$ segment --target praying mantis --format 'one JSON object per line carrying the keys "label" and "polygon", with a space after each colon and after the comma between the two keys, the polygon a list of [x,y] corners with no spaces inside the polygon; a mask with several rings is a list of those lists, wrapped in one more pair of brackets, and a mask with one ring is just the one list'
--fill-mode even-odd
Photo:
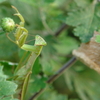
{"label": "praying mantis", "polygon": [[[25,43],[28,36],[28,30],[24,27],[25,21],[23,17],[19,12],[16,7],[12,6],[12,8],[18,13],[14,14],[15,16],[16,14],[17,18],[18,16],[21,22],[20,21],[19,25],[15,25],[15,23],[11,20],[7,22],[8,26],[9,26],[13,29],[8,28],[8,30],[6,26],[3,27],[4,23],[5,23],[5,19],[3,19],[1,25],[2,23],[2,28],[3,30],[7,29],[5,30],[9,32],[12,31],[16,26],[16,29],[14,35],[15,40],[13,40],[9,37],[9,33],[7,33],[7,35],[8,39],[14,43],[20,48],[26,51],[27,51],[31,52],[28,58],[26,63],[23,66],[20,62],[17,68],[15,70],[14,74],[13,81],[18,84],[17,92],[15,96],[17,96],[19,100],[24,100],[25,95],[28,83],[29,83],[29,79],[32,72],[32,68],[34,63],[36,59],[40,54],[43,47],[44,46],[47,44],[43,38],[38,35],[35,36],[35,41],[34,45],[29,45]],[[12,24],[10,23],[8,22],[12,22]]]}

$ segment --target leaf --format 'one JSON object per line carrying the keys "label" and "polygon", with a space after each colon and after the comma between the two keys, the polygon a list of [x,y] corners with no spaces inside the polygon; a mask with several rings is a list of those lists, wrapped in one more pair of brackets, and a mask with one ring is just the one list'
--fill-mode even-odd
{"label": "leaf", "polygon": [[14,62],[18,61],[18,55],[17,50],[18,52],[18,47],[13,43],[9,41],[5,34],[1,35],[0,36],[0,51],[1,49],[0,54],[0,60],[5,60],[14,61]]}
{"label": "leaf", "polygon": [[6,32],[0,32],[0,35],[4,34]]}
{"label": "leaf", "polygon": [[[68,97],[67,96],[62,94],[58,94],[57,92],[52,89],[48,89],[36,100],[68,100]],[[51,98],[48,98],[49,97]]]}
{"label": "leaf", "polygon": [[73,0],[76,2],[77,6],[84,8],[85,7],[89,5],[92,1],[93,0]]}
{"label": "leaf", "polygon": [[17,100],[19,99],[15,99],[11,97],[5,97],[1,99],[4,100]]}
{"label": "leaf", "polygon": [[0,0],[0,3],[7,1],[5,0]]}
{"label": "leaf", "polygon": [[72,50],[78,47],[78,43],[75,39],[70,37],[67,35],[68,36],[64,35],[63,36],[58,38],[59,42],[58,40],[58,44],[57,42],[54,46],[57,51],[57,53],[62,54],[60,55],[65,55],[69,54]]}
{"label": "leaf", "polygon": [[51,3],[55,1],[56,0],[44,0],[44,2],[49,3]]}
{"label": "leaf", "polygon": [[56,42],[55,37],[54,39],[52,35],[48,35],[45,37],[46,43],[47,41],[47,46],[44,47],[41,54],[42,55],[42,59],[40,59],[40,64],[41,62],[42,68],[44,73],[50,75],[52,72],[53,67],[51,63],[51,59],[52,61],[51,56],[53,56],[54,53],[56,53],[56,49],[55,49],[54,45]]}
{"label": "leaf", "polygon": [[0,65],[0,82],[5,81],[7,77],[8,76],[4,75],[3,70],[3,66]]}
{"label": "leaf", "polygon": [[[45,88],[46,84],[45,81],[46,83],[46,78],[44,77],[39,76],[41,75],[36,75],[31,77],[31,81],[28,88],[28,92],[26,93],[26,97],[29,98],[30,98],[30,94],[31,96],[32,94],[37,92],[41,89]],[[26,98],[26,100],[27,100],[27,99]]]}
{"label": "leaf", "polygon": [[32,73],[33,74],[38,74],[42,71],[42,67],[40,63],[39,62],[39,58],[37,58],[35,62],[32,70],[33,70]]}
{"label": "leaf", "polygon": [[[53,67],[50,62],[51,61],[44,58],[42,60],[41,58],[41,63],[43,72],[47,75],[50,75],[52,72],[53,68],[51,67]],[[43,65],[43,63],[44,63],[44,64]]]}
{"label": "leaf", "polygon": [[66,19],[66,18],[67,17],[62,14],[57,15],[59,16],[54,17],[54,20],[60,21],[64,23]]}
{"label": "leaf", "polygon": [[100,35],[97,35],[96,38],[96,42],[100,43]]}
{"label": "leaf", "polygon": [[[50,55],[56,52],[56,48],[55,50],[54,45],[56,42],[56,38],[55,38],[51,35],[47,35],[44,39],[47,43],[47,45],[43,48],[42,53],[43,56],[47,57]],[[48,56],[47,56],[47,55],[48,55]]]}
{"label": "leaf", "polygon": [[[76,91],[79,97],[83,100],[90,100],[88,99],[93,100],[99,100],[100,96],[99,94],[100,90],[99,86],[100,82],[99,78],[99,74],[97,73],[93,70],[86,67],[86,66],[79,62],[77,62],[77,63],[72,66],[74,67],[72,67],[66,71],[65,75],[64,75],[66,83],[71,91]],[[96,88],[97,87],[99,88]]]}
{"label": "leaf", "polygon": [[98,3],[96,7],[96,14],[99,18],[100,16],[100,3]]}
{"label": "leaf", "polygon": [[[16,89],[17,89],[17,86],[14,82],[8,81],[5,80],[8,78],[5,74],[4,76],[3,70],[3,66],[0,66],[0,98],[5,97],[1,100],[11,100],[11,99],[6,99],[6,96],[9,96],[14,94]],[[13,98],[12,100],[15,100]]]}
{"label": "leaf", "polygon": [[17,85],[15,83],[8,81],[1,81],[0,84],[0,97],[5,96],[13,95],[14,94],[16,89],[17,89]]}
{"label": "leaf", "polygon": [[[68,17],[66,19],[66,24],[77,27],[74,29],[74,34],[80,38],[82,42],[88,42],[92,36],[96,26],[97,27],[98,27],[98,22],[97,18],[94,17],[96,17],[95,12],[95,6],[96,6],[95,2],[92,2],[89,6],[84,8],[83,10],[82,8],[79,10],[75,10],[71,12],[68,13]],[[95,26],[93,25],[94,23],[95,25]]]}
{"label": "leaf", "polygon": [[3,61],[5,60],[1,61],[0,60],[0,64],[4,66],[3,70],[4,72],[7,76],[11,76],[12,78],[13,74],[15,67],[16,69],[17,63],[13,63],[8,61]]}

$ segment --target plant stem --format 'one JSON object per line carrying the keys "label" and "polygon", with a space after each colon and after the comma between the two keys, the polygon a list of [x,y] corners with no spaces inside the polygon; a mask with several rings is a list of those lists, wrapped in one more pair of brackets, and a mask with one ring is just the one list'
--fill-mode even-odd
{"label": "plant stem", "polygon": [[[57,72],[55,72],[57,73],[52,76],[47,80],[47,84],[49,84],[53,82],[61,75],[62,75],[63,72],[77,61],[76,57],[72,57],[69,61],[62,66]],[[31,96],[29,100],[33,100],[41,94],[45,89],[46,88],[42,89],[38,92],[36,93],[32,96]]]}
{"label": "plant stem", "polygon": [[57,74],[55,74],[48,79],[47,82],[49,84],[53,82],[61,75],[62,75],[63,72],[73,64],[75,63],[77,59],[75,58],[77,57],[72,57],[69,61],[62,66],[56,73]]}
{"label": "plant stem", "polygon": [[62,25],[55,33],[56,38],[64,29],[68,28],[68,25],[66,24],[62,24]]}

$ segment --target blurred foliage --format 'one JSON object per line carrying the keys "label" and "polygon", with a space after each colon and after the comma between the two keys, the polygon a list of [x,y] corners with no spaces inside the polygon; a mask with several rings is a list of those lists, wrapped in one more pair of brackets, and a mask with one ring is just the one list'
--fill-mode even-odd
{"label": "blurred foliage", "polygon": [[100,43],[100,35],[97,35],[96,38],[96,42]]}
{"label": "blurred foliage", "polygon": [[17,89],[17,85],[13,82],[5,80],[8,78],[3,72],[3,66],[0,66],[0,99],[5,100],[19,100],[17,99],[13,99],[12,95],[14,94],[16,89]]}
{"label": "blurred foliage", "polygon": [[[71,55],[72,50],[78,48],[80,41],[85,42],[89,41],[93,34],[94,30],[96,30],[100,25],[99,21],[100,19],[100,3],[95,0],[0,0],[0,20],[4,17],[10,17],[14,19],[17,24],[19,23],[19,19],[15,16],[13,15],[15,11],[11,8],[11,4],[12,5],[18,8],[18,9],[25,19],[26,25],[25,23],[25,28],[28,29],[30,35],[29,36],[27,40],[27,41],[32,40],[29,44],[33,44],[34,42],[34,35],[38,34],[42,36],[46,41],[48,45],[44,47],[40,57],[37,60],[33,68],[33,72],[31,78],[27,94],[26,99],[27,100],[33,95],[33,93],[37,92],[42,88],[46,87],[46,81],[50,75],[52,75],[66,62],[72,57],[72,53]],[[99,100],[100,98],[100,89],[99,85],[100,83],[99,74],[98,74],[94,71],[86,67],[85,65],[78,61],[78,62],[65,72],[62,77],[55,81],[53,85],[50,86],[50,89],[45,90],[45,92],[36,100]],[[20,55],[22,55],[24,51],[19,49],[16,45],[12,43],[7,39],[5,33],[4,35],[2,31],[0,31],[0,58],[1,62],[0,62],[4,67],[4,72],[7,76],[11,76],[13,73],[14,68],[16,67],[16,63],[15,62],[18,62],[21,57]],[[69,25],[67,29],[62,32],[59,36],[55,36],[56,31],[62,26],[64,22],[65,23]],[[5,78],[6,78],[6,76],[2,74],[2,67],[0,67],[1,71],[0,72],[0,77]],[[6,97],[10,99],[1,99],[3,100],[15,100],[17,99],[12,99],[10,98],[12,97]],[[9,35],[11,36],[13,40],[13,38],[12,34]],[[11,93],[15,92],[14,91],[13,89]],[[15,63],[10,63],[10,61],[11,61]],[[11,84],[7,81],[9,83],[4,83],[7,84]],[[2,96],[0,93],[0,97]],[[3,83],[0,84],[1,86]],[[13,84],[15,83],[10,83]]]}
{"label": "blurred foliage", "polygon": [[[67,96],[56,93],[55,90],[51,89],[47,89],[47,91],[42,94],[44,95],[42,95],[37,99],[40,100],[45,100],[43,99],[47,98],[49,99],[47,100],[68,100]],[[47,97],[51,97],[49,98]]]}

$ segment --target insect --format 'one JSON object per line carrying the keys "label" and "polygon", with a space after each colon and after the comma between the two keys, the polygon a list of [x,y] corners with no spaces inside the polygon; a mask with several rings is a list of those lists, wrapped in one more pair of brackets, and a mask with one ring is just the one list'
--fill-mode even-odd
{"label": "insect", "polygon": [[2,19],[1,23],[2,29],[6,32],[10,32],[15,29],[15,30],[14,34],[13,32],[15,40],[12,40],[9,35],[9,33],[7,33],[7,35],[8,39],[12,41],[13,42],[18,45],[18,47],[26,51],[30,51],[30,52],[29,56],[27,60],[25,60],[25,64],[23,64],[23,60],[20,61],[18,66],[16,68],[14,72],[13,80],[17,83],[18,86],[17,91],[20,91],[15,95],[18,95],[18,98],[20,98],[20,100],[24,100],[24,98],[28,84],[30,76],[30,75],[32,72],[32,68],[34,64],[35,61],[41,52],[43,46],[45,46],[47,44],[43,38],[38,35],[35,36],[35,41],[34,45],[30,45],[25,43],[28,36],[28,30],[24,27],[25,21],[23,17],[19,12],[16,7],[12,6],[13,10],[14,8],[17,13],[13,15],[15,15],[18,16],[21,21],[17,26],[15,23],[11,18],[7,18],[7,17]]}
{"label": "insect", "polygon": [[26,44],[25,43],[28,36],[28,30],[25,28],[24,27],[25,21],[23,17],[19,12],[16,7],[12,6],[13,10],[14,8],[17,13],[13,15],[15,15],[18,16],[21,21],[18,26],[18,24],[15,25],[14,21],[10,18],[3,18],[1,22],[2,22],[2,27],[4,31],[8,32],[12,31],[15,27],[17,27],[14,33],[15,40],[13,40],[9,37],[9,33],[7,33],[7,36],[9,40],[16,44],[22,49],[28,51],[37,52],[36,48],[37,50],[37,46],[45,46],[46,44],[45,40],[41,37],[38,35],[35,36],[35,42],[34,46]]}

